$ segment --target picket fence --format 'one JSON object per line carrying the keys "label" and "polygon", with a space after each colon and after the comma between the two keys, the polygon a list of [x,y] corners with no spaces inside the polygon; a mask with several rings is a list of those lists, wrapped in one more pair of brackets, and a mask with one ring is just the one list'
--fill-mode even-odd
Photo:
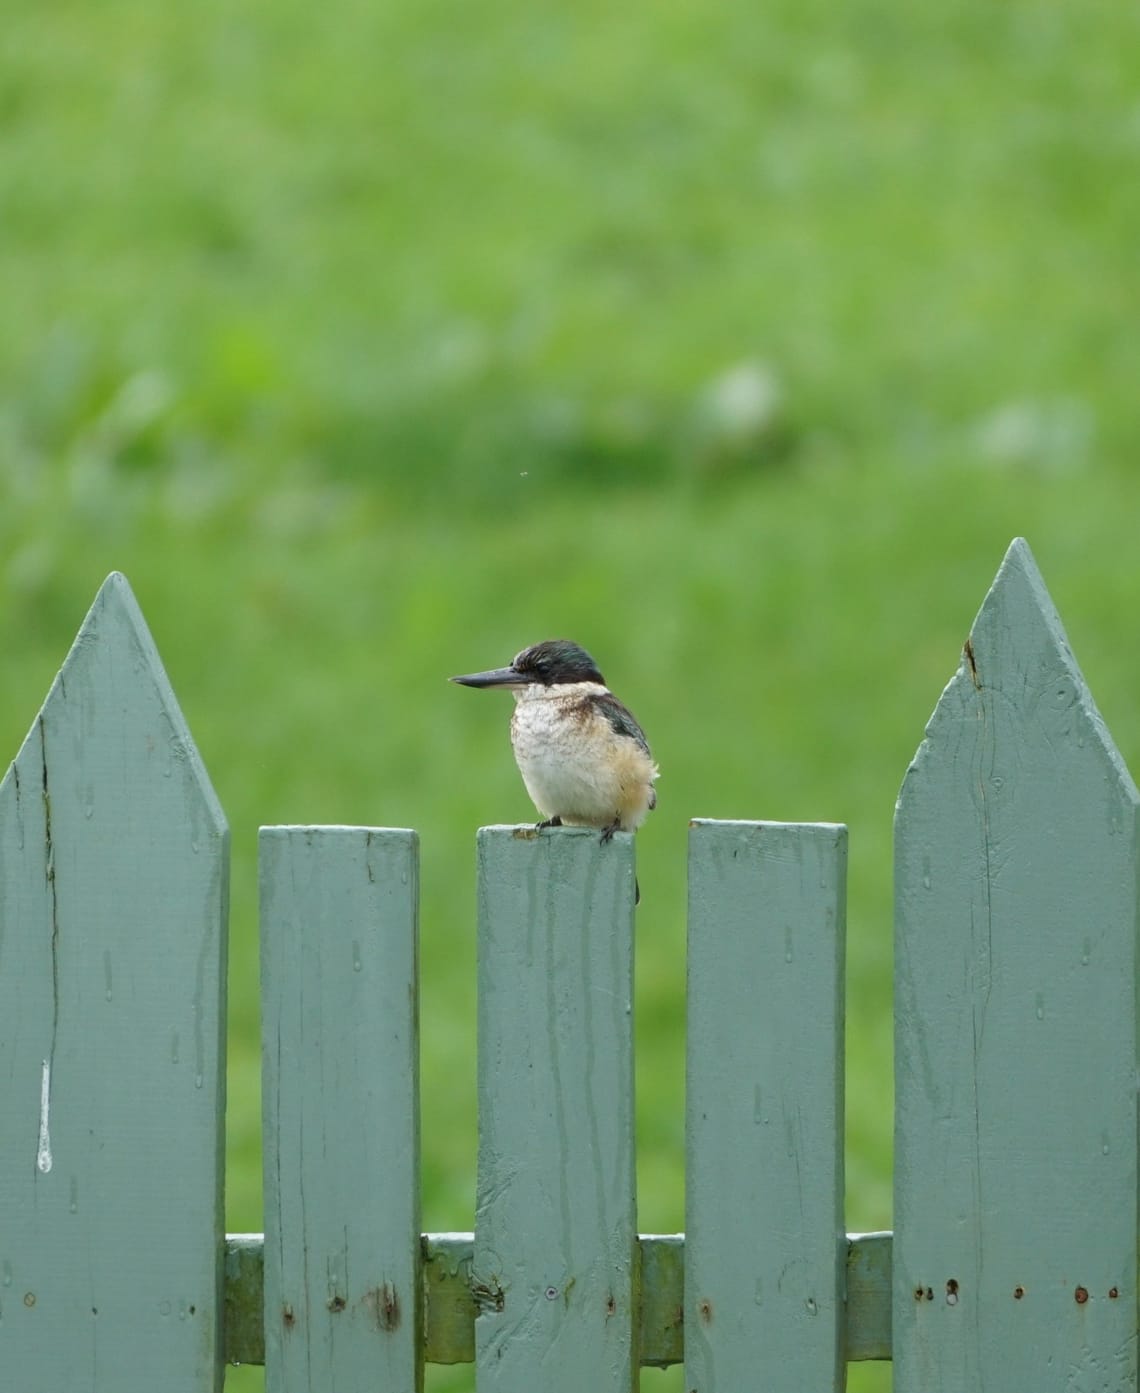
{"label": "picket fence", "polygon": [[637,1388],[639,1366],[685,1362],[686,1390],[842,1390],[848,1361],[892,1358],[898,1393],[1136,1389],[1138,793],[1094,706],[1027,546],[1012,544],[904,780],[896,814],[896,1150],[894,1234],[847,1236],[843,1218],[844,827],[696,820],[689,840],[686,1235],[638,1236],[635,1206],[632,1018],[634,852],[631,837],[493,826],[478,833],[478,1186],[474,1235],[421,1235],[419,1220],[417,838],[413,831],[343,827],[264,827],[260,840],[265,1236],[224,1236],[222,1207],[228,829],[137,606],[121,575],[106,581],[0,790],[0,1387],[13,1393],[219,1389],[226,1361],[266,1363],[269,1390],[418,1390],[425,1362],[475,1362],[478,1388],[506,1393],[600,1393]]}

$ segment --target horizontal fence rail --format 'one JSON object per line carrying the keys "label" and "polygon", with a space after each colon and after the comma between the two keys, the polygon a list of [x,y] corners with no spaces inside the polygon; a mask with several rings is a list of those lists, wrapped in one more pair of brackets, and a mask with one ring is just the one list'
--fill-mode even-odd
{"label": "horizontal fence rail", "polygon": [[1140,797],[1094,704],[1027,546],[1012,544],[903,782],[895,817],[895,1232],[848,1236],[844,1221],[844,1031],[847,829],[839,825],[696,820],[689,825],[684,1236],[639,1235],[637,1220],[633,1026],[634,840],[579,828],[487,827],[478,832],[478,1157],[474,1233],[423,1235],[420,1222],[419,839],[412,830],[345,827],[263,827],[259,843],[265,1235],[222,1235],[228,829],[130,589],[119,575],[106,581],[0,790],[0,1387],[42,1393],[71,1388],[220,1393],[226,1363],[265,1363],[268,1393],[423,1387],[424,1363],[473,1363],[478,1393],[630,1393],[642,1367],[683,1363],[690,1393],[745,1387],[842,1392],[848,1362],[892,1358],[896,1393],[1137,1388]]}
{"label": "horizontal fence rail", "polygon": [[[425,1362],[446,1365],[474,1363],[477,1296],[473,1291],[474,1235],[469,1233],[423,1234],[420,1241],[424,1316],[423,1345]],[[844,1250],[845,1289],[844,1340],[848,1362],[879,1361],[891,1359],[891,1233],[848,1235]],[[665,1367],[683,1362],[683,1302],[685,1243],[684,1235],[643,1235],[639,1236],[641,1289],[637,1320],[640,1363],[643,1367]],[[230,1234],[225,1243],[225,1357],[230,1363],[260,1365],[265,1363],[265,1337],[263,1325],[263,1235]]]}

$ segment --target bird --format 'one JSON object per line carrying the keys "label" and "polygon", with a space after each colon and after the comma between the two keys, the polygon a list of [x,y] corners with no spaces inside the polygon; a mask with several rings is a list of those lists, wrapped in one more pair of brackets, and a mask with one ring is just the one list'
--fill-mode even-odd
{"label": "bird", "polygon": [[508,666],[450,678],[455,683],[474,688],[507,688],[516,699],[510,725],[512,748],[527,792],[542,816],[538,829],[567,825],[599,828],[603,844],[619,830],[634,832],[658,802],[654,785],[659,771],[642,728],[628,708],[609,689],[593,657],[577,643],[567,639],[551,639],[521,649]]}

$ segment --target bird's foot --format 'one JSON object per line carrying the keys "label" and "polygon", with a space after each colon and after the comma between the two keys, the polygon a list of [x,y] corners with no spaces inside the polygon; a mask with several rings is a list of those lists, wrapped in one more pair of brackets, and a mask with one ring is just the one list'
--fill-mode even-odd
{"label": "bird's foot", "polygon": [[561,817],[556,815],[548,819],[541,820],[534,825],[537,831],[545,830],[552,827],[559,827],[563,825]]}
{"label": "bird's foot", "polygon": [[[601,829],[600,838],[600,843],[603,845],[611,841],[616,831],[621,830],[620,815],[612,823],[607,825]],[[635,876],[635,906],[639,905],[641,897],[639,884]]]}

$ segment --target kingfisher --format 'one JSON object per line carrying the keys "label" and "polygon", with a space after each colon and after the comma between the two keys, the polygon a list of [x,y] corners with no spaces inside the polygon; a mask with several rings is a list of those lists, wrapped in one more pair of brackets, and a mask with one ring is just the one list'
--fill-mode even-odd
{"label": "kingfisher", "polygon": [[594,659],[579,645],[565,638],[539,642],[520,651],[508,666],[449,679],[474,688],[504,687],[516,698],[510,725],[512,747],[525,787],[542,816],[538,829],[568,825],[600,828],[602,843],[609,841],[617,830],[634,832],[657,803],[654,782],[659,774],[644,733],[630,710],[610,692]]}

